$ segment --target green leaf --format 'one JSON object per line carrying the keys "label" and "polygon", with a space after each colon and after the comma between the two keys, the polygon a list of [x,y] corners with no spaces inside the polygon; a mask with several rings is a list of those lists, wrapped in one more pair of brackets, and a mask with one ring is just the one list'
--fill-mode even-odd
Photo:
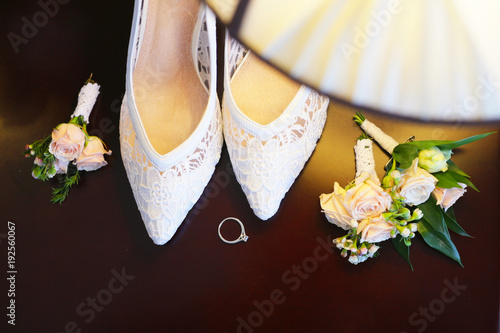
{"label": "green leaf", "polygon": [[449,232],[447,226],[445,222],[443,211],[441,207],[437,205],[434,197],[430,196],[428,200],[417,207],[422,211],[424,217],[434,230],[435,230],[449,237]]}
{"label": "green leaf", "polygon": [[438,147],[444,145],[448,144],[452,144],[456,141],[446,140],[423,140],[419,141],[416,141],[405,143],[406,145],[410,145],[415,147],[417,150],[421,150],[430,148],[436,146]]}
{"label": "green leaf", "polygon": [[465,185],[469,186],[478,192],[480,191],[474,186],[474,185],[468,177],[464,176],[453,171],[447,171],[457,182],[467,184]]}
{"label": "green leaf", "polygon": [[464,139],[456,141],[446,140],[428,140],[416,141],[405,143],[405,145],[410,145],[415,147],[419,150],[426,149],[435,146],[442,150],[450,150],[464,145],[481,139],[497,132],[486,133],[477,135]]}
{"label": "green leaf", "polygon": [[460,256],[455,246],[449,237],[433,229],[429,222],[428,222],[425,217],[419,221],[418,226],[418,230],[427,244],[450,258],[456,261],[463,267],[462,262],[461,264]]}
{"label": "green leaf", "polygon": [[447,172],[441,172],[433,173],[432,175],[436,177],[438,180],[438,184],[437,182],[436,187],[445,188],[461,187],[460,186],[455,178],[454,179],[452,172],[451,172],[445,171]]}
{"label": "green leaf", "polygon": [[441,144],[436,145],[439,149],[444,150],[450,150],[473,142],[484,138],[492,134],[497,133],[495,132],[489,132],[491,133],[486,133],[472,136],[465,139],[460,140],[449,143],[445,142]]}
{"label": "green leaf", "polygon": [[391,238],[392,243],[397,252],[402,256],[409,265],[412,271],[414,270],[409,257],[409,246],[406,246],[401,236],[399,235],[398,234],[396,238]]}
{"label": "green leaf", "polygon": [[372,138],[368,136],[364,131],[356,140],[371,139],[372,139]]}
{"label": "green leaf", "polygon": [[446,188],[460,187],[459,183],[462,183],[470,187],[479,192],[479,191],[474,185],[467,175],[457,167],[453,167],[444,172],[439,172],[431,174],[438,179],[437,187]]}
{"label": "green leaf", "polygon": [[394,148],[392,155],[395,161],[399,163],[399,168],[406,169],[410,167],[414,159],[418,157],[418,148],[414,146],[409,143],[400,144]]}
{"label": "green leaf", "polygon": [[60,186],[57,188],[53,188],[51,203],[57,203],[61,204],[65,200],[68,195],[70,190],[73,185],[77,185],[80,177],[77,167],[70,162],[68,165],[67,173],[59,178],[60,182]]}
{"label": "green leaf", "polygon": [[453,207],[451,207],[445,212],[444,216],[445,222],[448,228],[454,232],[462,236],[469,237],[473,238],[460,226],[456,220],[454,212]]}
{"label": "green leaf", "polygon": [[471,177],[462,170],[453,162],[450,160],[447,161],[448,166],[448,170],[456,173],[469,178]]}
{"label": "green leaf", "polygon": [[36,141],[31,145],[33,149],[25,151],[28,153],[32,150],[35,152],[35,156],[39,157],[43,159],[44,157],[44,153],[48,152],[49,147],[52,140],[52,137],[53,136],[49,135],[44,138]]}

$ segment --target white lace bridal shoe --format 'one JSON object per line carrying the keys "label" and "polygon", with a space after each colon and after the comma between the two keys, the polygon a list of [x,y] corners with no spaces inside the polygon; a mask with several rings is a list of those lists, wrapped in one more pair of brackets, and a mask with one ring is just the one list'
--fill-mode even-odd
{"label": "white lace bridal shoe", "polygon": [[148,233],[155,243],[161,245],[170,240],[190,210],[199,198],[212,175],[219,158],[222,144],[222,122],[216,92],[216,44],[215,19],[212,12],[198,0],[136,0],[128,56],[126,79],[126,92],[122,105],[120,120],[120,137],[122,158],[135,199]]}
{"label": "white lace bridal shoe", "polygon": [[242,188],[254,213],[262,220],[266,220],[275,215],[282,200],[311,155],[322,132],[325,123],[329,99],[309,88],[296,83],[260,60],[226,33],[224,80],[225,90],[223,104],[224,136],[236,177]]}

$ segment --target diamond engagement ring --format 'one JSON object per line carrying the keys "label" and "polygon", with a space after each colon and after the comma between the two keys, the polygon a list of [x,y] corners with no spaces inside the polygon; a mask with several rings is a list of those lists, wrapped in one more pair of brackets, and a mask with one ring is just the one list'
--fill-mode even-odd
{"label": "diamond engagement ring", "polygon": [[[229,217],[225,219],[219,224],[218,230],[218,234],[221,240],[226,243],[229,244],[234,244],[242,241],[245,242],[250,238],[246,235],[243,223],[238,219],[234,217]],[[223,223],[228,220],[233,220],[240,224],[241,229],[241,233],[239,237],[236,239],[231,241],[227,240],[222,236],[221,232],[221,228],[223,224]]]}

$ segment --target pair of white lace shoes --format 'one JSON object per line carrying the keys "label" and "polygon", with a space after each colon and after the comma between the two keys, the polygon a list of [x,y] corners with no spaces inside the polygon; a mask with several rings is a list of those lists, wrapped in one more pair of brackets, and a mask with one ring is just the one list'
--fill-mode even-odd
{"label": "pair of white lace shoes", "polygon": [[189,211],[198,200],[209,181],[219,160],[224,136],[236,177],[248,199],[250,206],[260,219],[266,220],[276,213],[283,198],[311,155],[324,127],[329,99],[290,80],[258,59],[226,34],[224,73],[224,96],[222,117],[216,91],[216,22],[212,11],[197,0],[136,0],[128,56],[126,78],[126,93],[123,101],[120,119],[120,137],[122,158],[135,199],[149,235],[156,244],[162,245],[171,239]]}

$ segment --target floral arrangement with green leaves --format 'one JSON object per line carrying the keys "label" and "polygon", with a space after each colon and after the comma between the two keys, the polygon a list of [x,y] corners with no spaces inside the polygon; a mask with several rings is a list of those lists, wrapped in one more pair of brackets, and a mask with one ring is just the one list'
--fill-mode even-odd
{"label": "floral arrangement with green leaves", "polygon": [[[462,236],[469,236],[457,222],[452,206],[466,191],[467,186],[477,190],[466,173],[451,161],[452,149],[481,139],[493,133],[480,134],[458,141],[431,140],[423,141],[411,141],[400,144],[367,119],[359,112],[353,118],[365,133],[357,142],[355,147],[356,161],[356,179],[343,189],[338,183],[334,183],[334,192],[320,195],[320,203],[328,221],[348,231],[347,235],[338,238],[333,241],[344,257],[349,256],[349,261],[354,264],[360,263],[377,254],[380,242],[390,239],[398,252],[412,268],[409,256],[410,241],[418,232],[427,244],[462,265],[459,254],[450,237],[450,230]],[[381,182],[376,175],[371,137],[392,156],[386,167],[386,172]]]}
{"label": "floral arrangement with green leaves", "polygon": [[51,135],[25,146],[25,157],[34,157],[34,164],[32,170],[32,176],[36,179],[46,181],[54,177],[59,178],[59,186],[53,189],[51,202],[60,204],[66,199],[72,186],[78,184],[81,171],[93,171],[107,165],[103,155],[111,155],[111,150],[108,150],[102,140],[95,136],[90,136],[87,131],[87,127],[91,111],[99,94],[99,85],[93,81],[91,75],[79,92],[77,105],[68,123],[61,123],[54,128]]}

